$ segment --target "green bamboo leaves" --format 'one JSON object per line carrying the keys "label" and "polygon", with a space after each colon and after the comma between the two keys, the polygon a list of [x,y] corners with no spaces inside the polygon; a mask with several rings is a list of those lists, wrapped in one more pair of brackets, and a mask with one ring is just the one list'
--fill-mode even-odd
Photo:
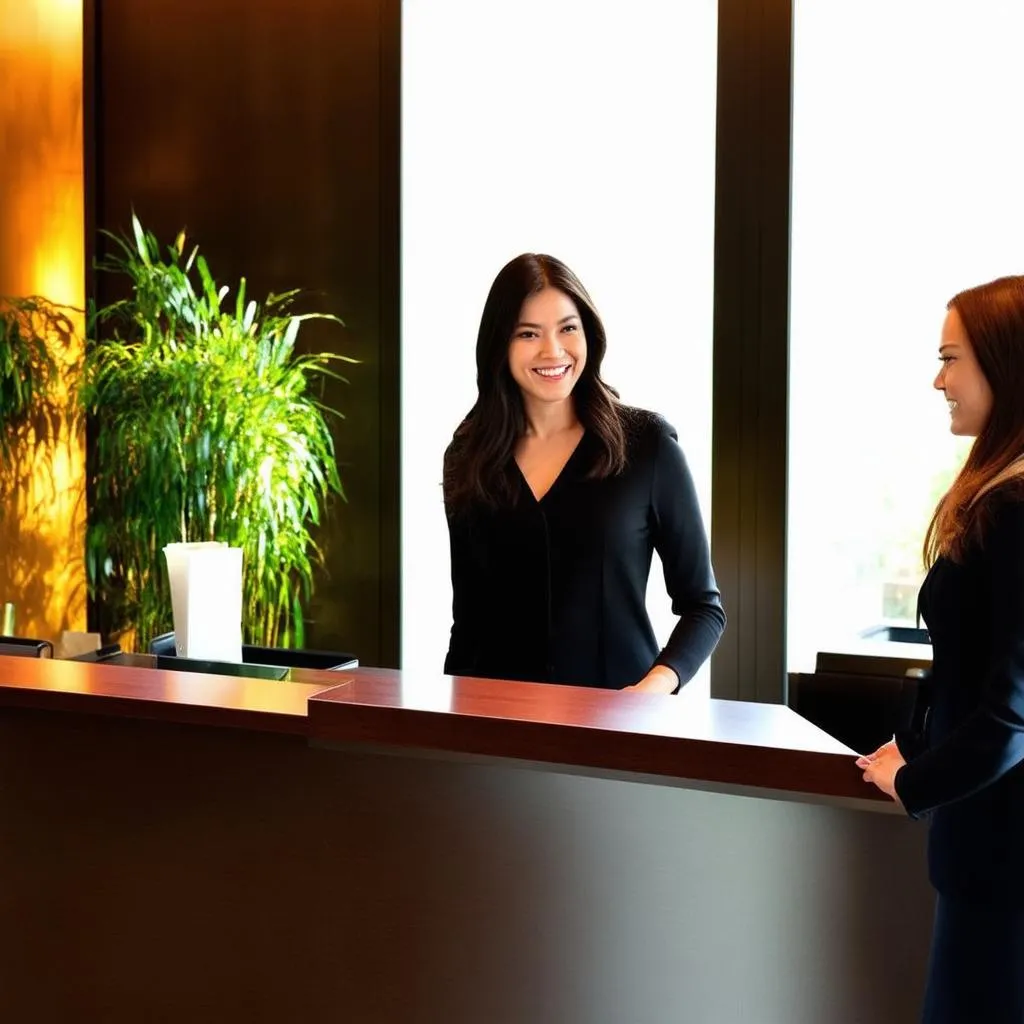
{"label": "green bamboo leaves", "polygon": [[244,634],[248,642],[270,646],[303,644],[303,610],[311,594],[319,551],[311,535],[331,495],[342,493],[327,416],[336,415],[318,399],[325,376],[338,377],[331,364],[355,361],[332,353],[296,354],[295,343],[302,324],[311,319],[341,322],[330,314],[295,314],[291,308],[297,292],[269,296],[262,304],[247,298],[244,278],[231,302],[227,286],[218,286],[197,248],[186,257],[182,234],[162,257],[157,240],[133,217],[133,235],[115,239],[116,251],[100,268],[128,277],[130,298],[93,311],[81,397],[92,418],[91,496],[86,567],[108,631],[134,630],[139,647],[172,625],[163,546],[169,542],[219,540],[244,549]]}

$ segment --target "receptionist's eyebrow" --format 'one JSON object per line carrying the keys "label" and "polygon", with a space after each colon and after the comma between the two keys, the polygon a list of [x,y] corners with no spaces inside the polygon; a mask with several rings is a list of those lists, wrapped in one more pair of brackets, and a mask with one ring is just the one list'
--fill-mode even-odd
{"label": "receptionist's eyebrow", "polygon": [[[538,330],[542,330],[542,325],[529,322],[521,322],[516,325],[516,328],[520,328],[524,327],[531,328]],[[573,320],[579,320],[579,317],[575,314],[571,314],[560,319],[557,323],[560,325]]]}

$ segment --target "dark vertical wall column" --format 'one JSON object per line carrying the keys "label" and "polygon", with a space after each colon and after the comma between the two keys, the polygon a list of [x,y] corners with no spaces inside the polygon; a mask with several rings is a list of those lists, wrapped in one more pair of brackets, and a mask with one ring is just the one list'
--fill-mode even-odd
{"label": "dark vertical wall column", "polygon": [[[348,502],[336,504],[318,537],[326,559],[307,628],[307,645],[354,651],[365,664],[397,665],[399,608],[399,405],[398,328],[400,0],[309,0],[297,5],[284,0],[219,0],[215,5],[197,0],[91,0],[87,14],[90,78],[89,222],[91,227],[124,230],[134,207],[144,225],[169,242],[182,226],[205,253],[217,280],[235,286],[243,274],[251,297],[298,286],[311,292],[310,305],[336,313],[346,322],[345,330],[307,324],[302,347],[339,351],[360,361],[345,371],[351,383],[331,385],[325,400],[346,415],[335,427],[338,459]],[[112,297],[117,284],[101,275],[92,279],[93,294],[102,302]]]}
{"label": "dark vertical wall column", "polygon": [[785,700],[785,616],[789,250],[792,31],[792,0],[720,0],[717,142],[714,335],[712,538],[715,566],[730,624],[712,662],[713,696],[773,702]]}
{"label": "dark vertical wall column", "polygon": [[380,199],[378,210],[379,223],[380,337],[387,340],[380,347],[381,404],[378,411],[381,461],[380,492],[379,612],[380,650],[379,665],[399,667],[401,650],[401,493],[400,437],[401,431],[401,390],[400,339],[401,305],[401,0],[381,0],[377,5],[379,24],[379,102],[380,116],[379,165]]}

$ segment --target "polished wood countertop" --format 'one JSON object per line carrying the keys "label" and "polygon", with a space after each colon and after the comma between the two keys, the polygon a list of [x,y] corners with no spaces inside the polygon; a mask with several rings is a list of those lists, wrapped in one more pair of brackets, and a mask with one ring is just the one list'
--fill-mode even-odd
{"label": "polished wood countertop", "polygon": [[288,682],[211,675],[109,664],[4,656],[0,658],[0,707],[19,707],[89,713],[120,717],[155,719],[179,723],[231,727],[306,735],[308,731],[308,698],[340,682],[338,672],[309,673],[310,681]]}
{"label": "polished wood countertop", "polygon": [[458,677],[436,676],[369,668],[339,672],[294,670],[291,681],[249,679],[110,664],[0,657],[0,707],[35,708],[294,734],[324,745],[357,745],[488,759],[506,759],[587,771],[656,776],[716,786],[888,803],[875,788],[864,783],[853,763],[855,753],[785,706],[695,698],[687,693],[671,696]]}
{"label": "polished wood countertop", "polygon": [[888,799],[863,781],[853,762],[857,754],[785,706],[698,698],[686,694],[672,696],[459,677],[422,678],[391,670],[365,669],[351,671],[352,682],[310,697],[310,737],[318,741],[362,744],[517,760],[615,773],[652,775],[722,786],[760,789],[888,803]]}

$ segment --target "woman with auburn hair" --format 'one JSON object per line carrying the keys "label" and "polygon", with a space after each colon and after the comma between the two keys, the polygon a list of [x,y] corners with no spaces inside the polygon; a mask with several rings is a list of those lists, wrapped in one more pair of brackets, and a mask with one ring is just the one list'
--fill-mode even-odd
{"label": "woman with auburn hair", "polygon": [[957,294],[949,304],[938,351],[942,365],[934,383],[949,403],[952,433],[977,438],[961,471],[937,507],[925,539],[925,558],[929,568],[918,602],[934,646],[929,705],[922,732],[902,735],[856,762],[869,780],[900,803],[912,817],[929,816],[929,875],[938,895],[923,1019],[926,1024],[1021,1024],[1024,1020],[1024,277],[1006,277]]}
{"label": "woman with auburn hair", "polygon": [[[584,286],[562,262],[548,255],[523,254],[509,262],[495,278],[483,307],[476,348],[478,398],[444,454],[444,498],[450,533],[454,620],[444,671],[453,674],[670,693],[689,680],[716,646],[725,622],[693,483],[674,429],[656,414],[624,406],[599,374],[606,347],[605,329]],[[674,612],[680,617],[664,649],[657,644],[644,603],[653,550],[658,550]]]}

